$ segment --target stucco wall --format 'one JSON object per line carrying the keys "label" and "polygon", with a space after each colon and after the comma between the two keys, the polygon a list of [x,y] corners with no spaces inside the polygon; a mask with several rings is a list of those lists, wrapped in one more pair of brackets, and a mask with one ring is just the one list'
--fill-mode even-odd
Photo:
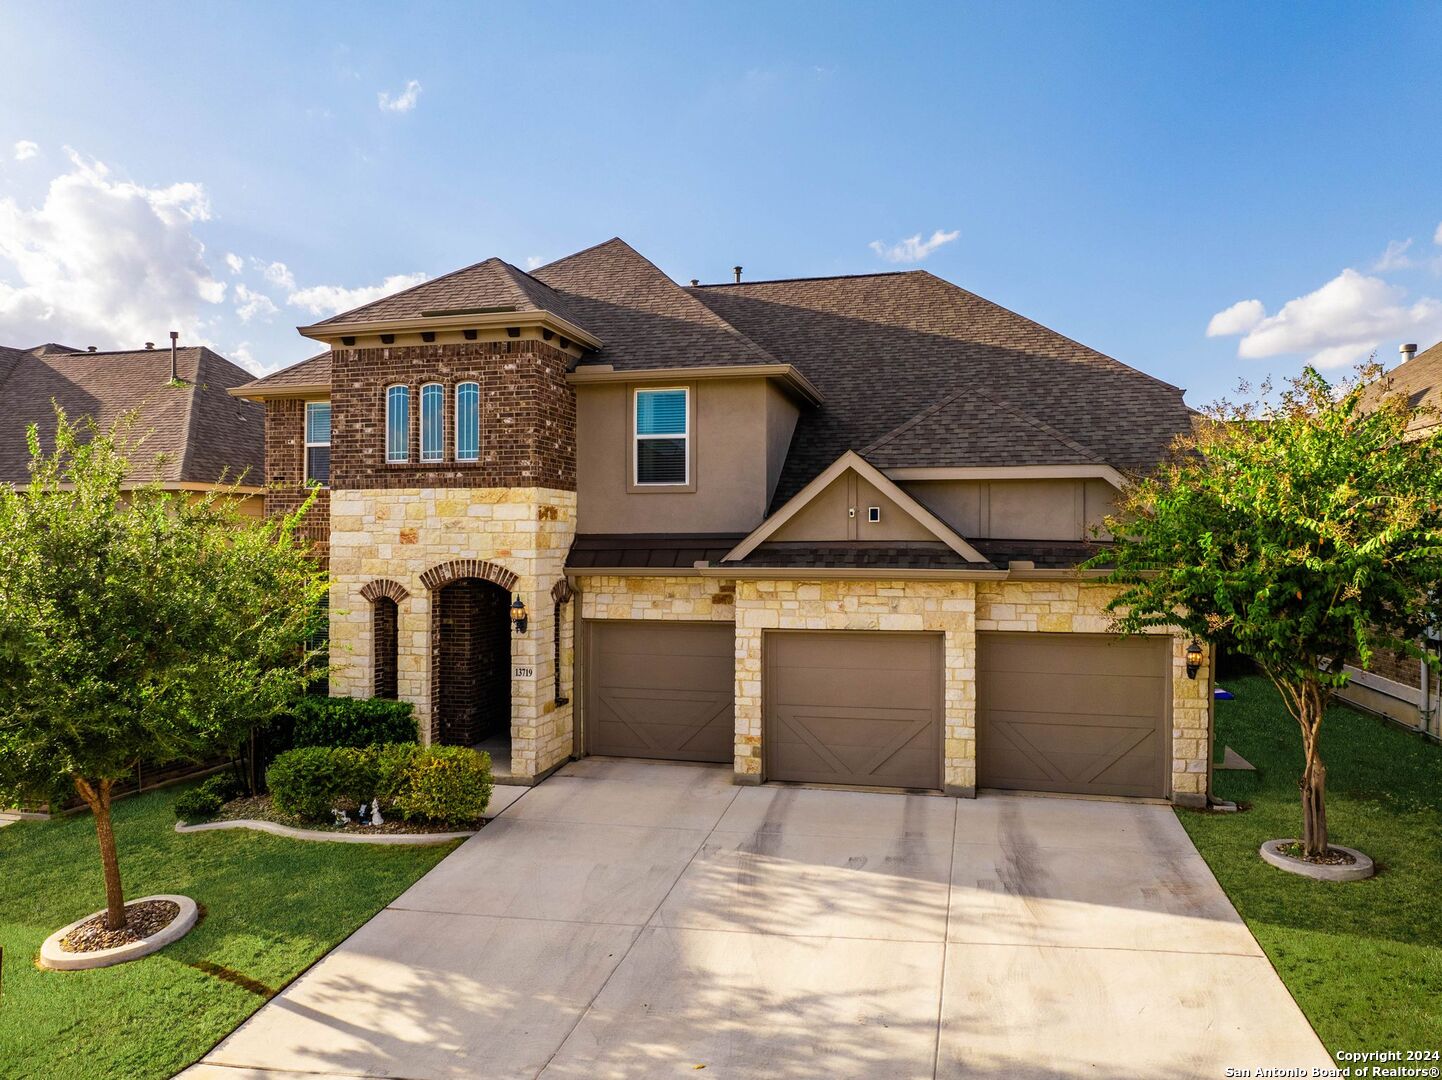
{"label": "stucco wall", "polygon": [[[531,777],[568,758],[572,745],[571,705],[555,705],[554,606],[550,591],[563,576],[563,563],[575,530],[575,496],[573,492],[538,488],[448,488],[333,491],[331,505],[331,693],[337,695],[369,697],[373,686],[371,605],[359,591],[377,579],[397,582],[408,594],[398,601],[398,697],[414,704],[423,738],[431,732],[431,593],[421,576],[439,565],[461,559],[486,561],[517,575],[512,591],[526,604],[530,617],[527,634],[511,636],[511,664],[532,668],[533,677],[512,677],[512,773],[519,777]],[[575,684],[569,671],[561,681],[566,692]],[[562,619],[570,619],[569,605],[562,605]],[[569,655],[570,633],[562,636]]]}

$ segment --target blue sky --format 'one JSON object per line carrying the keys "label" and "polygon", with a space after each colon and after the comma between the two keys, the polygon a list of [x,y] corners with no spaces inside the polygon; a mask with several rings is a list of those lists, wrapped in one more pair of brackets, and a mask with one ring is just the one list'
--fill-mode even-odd
{"label": "blue sky", "polygon": [[1442,42],[1442,5],[888,4],[167,4],[81,5],[62,1],[0,7],[9,71],[0,84],[0,343],[133,346],[175,327],[260,371],[286,365],[314,351],[292,328],[396,286],[498,254],[524,268],[620,234],[677,279],[724,280],[735,262],[753,279],[923,267],[1173,383],[1202,405],[1245,377],[1292,373],[1310,358],[1340,371],[1372,350],[1391,364],[1399,341],[1442,339],[1442,80],[1433,61]]}

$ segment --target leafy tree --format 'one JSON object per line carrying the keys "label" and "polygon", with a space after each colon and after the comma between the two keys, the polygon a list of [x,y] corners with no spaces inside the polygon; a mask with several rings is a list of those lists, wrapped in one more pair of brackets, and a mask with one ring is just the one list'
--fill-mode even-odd
{"label": "leafy tree", "polygon": [[1268,385],[1241,403],[1220,402],[1178,444],[1169,463],[1131,487],[1109,528],[1118,539],[1114,549],[1094,561],[1115,566],[1111,579],[1124,587],[1111,605],[1121,632],[1175,625],[1212,644],[1228,643],[1270,676],[1301,731],[1304,764],[1300,780],[1305,854],[1320,855],[1328,848],[1325,779],[1319,736],[1327,699],[1347,681],[1344,661],[1368,668],[1377,650],[1388,649],[1427,659],[1417,642],[1433,619],[1434,589],[1442,578],[1442,433],[1417,434],[1419,410],[1378,380],[1375,367],[1335,387],[1310,367],[1273,399]]}
{"label": "leafy tree", "polygon": [[34,425],[28,430],[31,482],[19,490],[0,484],[0,794],[13,797],[74,789],[94,813],[106,888],[108,928],[124,927],[125,910],[110,808],[114,783],[132,774],[138,762],[192,758],[240,741],[249,727],[266,721],[302,692],[313,671],[305,642],[313,630],[325,576],[297,538],[300,513],[262,524],[242,521],[233,490],[194,498],[148,486],[125,489],[130,455],[141,445],[129,435],[129,420],[103,432],[92,422],[72,423],[58,407],[54,450],[45,454]]}

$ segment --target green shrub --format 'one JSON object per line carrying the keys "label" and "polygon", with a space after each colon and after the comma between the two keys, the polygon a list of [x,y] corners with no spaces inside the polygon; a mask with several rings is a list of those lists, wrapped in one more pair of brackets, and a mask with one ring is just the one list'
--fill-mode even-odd
{"label": "green shrub", "polygon": [[418,733],[411,703],[376,698],[362,699],[343,697],[309,697],[301,700],[295,710],[292,737],[292,747],[364,747],[382,744],[415,743]]}
{"label": "green shrub", "polygon": [[178,795],[174,803],[174,812],[177,819],[188,824],[192,824],[210,819],[219,811],[225,800],[211,790],[207,790],[204,784],[184,790]]}
{"label": "green shrub", "polygon": [[368,774],[368,757],[353,748],[301,747],[280,754],[267,770],[267,783],[275,807],[282,812],[308,821],[323,821],[329,819],[334,808],[355,802],[361,795],[359,788],[372,786]]}
{"label": "green shrub", "polygon": [[434,746],[419,749],[414,755],[407,770],[405,783],[394,804],[407,819],[419,819],[434,823],[472,824],[480,820],[490,800],[492,789],[489,754],[464,747]]}
{"label": "green shrub", "polygon": [[370,777],[372,781],[372,796],[379,800],[383,809],[393,806],[407,784],[409,771],[421,748],[413,742],[372,746],[363,751],[370,759]]}
{"label": "green shrub", "polygon": [[174,811],[178,820],[188,823],[194,823],[206,820],[214,816],[224,804],[244,793],[243,785],[233,773],[227,770],[212,775],[197,786],[183,791],[175,800]]}

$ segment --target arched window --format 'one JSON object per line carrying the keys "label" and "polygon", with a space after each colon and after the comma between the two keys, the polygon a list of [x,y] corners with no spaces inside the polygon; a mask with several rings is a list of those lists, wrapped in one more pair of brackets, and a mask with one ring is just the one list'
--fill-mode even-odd
{"label": "arched window", "polygon": [[444,388],[440,383],[428,383],[421,386],[420,399],[421,406],[420,421],[420,458],[422,462],[435,462],[444,460]]}
{"label": "arched window", "polygon": [[479,457],[479,385],[475,382],[461,382],[456,388],[455,422],[456,428],[456,461],[476,461]]}
{"label": "arched window", "polygon": [[373,624],[373,697],[395,700],[398,696],[398,606],[395,600],[381,595],[372,602]]}
{"label": "arched window", "polygon": [[386,462],[391,463],[404,463],[409,461],[410,390],[408,386],[394,385],[386,389]]}

